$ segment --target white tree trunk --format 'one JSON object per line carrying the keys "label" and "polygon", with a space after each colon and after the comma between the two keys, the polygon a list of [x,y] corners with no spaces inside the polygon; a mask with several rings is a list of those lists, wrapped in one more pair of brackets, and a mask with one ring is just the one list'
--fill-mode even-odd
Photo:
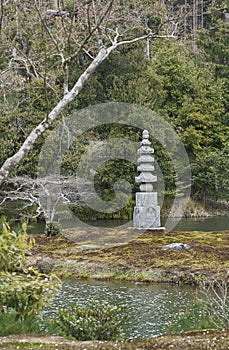
{"label": "white tree trunk", "polygon": [[6,160],[0,169],[0,187],[9,175],[9,173],[25,156],[32,148],[38,137],[44,133],[51,125],[57,118],[63,110],[79,93],[82,89],[84,85],[87,80],[96,69],[116,47],[116,44],[106,49],[102,48],[94,59],[88,67],[79,78],[72,89],[67,93],[63,97],[53,109],[49,114],[47,118],[43,120],[40,124],[35,127],[26,139],[18,151],[12,156]]}

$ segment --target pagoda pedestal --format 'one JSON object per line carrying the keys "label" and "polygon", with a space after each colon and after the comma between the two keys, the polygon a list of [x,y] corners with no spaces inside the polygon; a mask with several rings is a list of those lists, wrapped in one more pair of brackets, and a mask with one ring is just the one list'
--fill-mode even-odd
{"label": "pagoda pedestal", "polygon": [[146,193],[145,193],[140,192],[136,193],[136,205],[134,208],[134,212],[133,219],[134,227],[139,228],[156,228],[160,227],[160,208],[158,204],[157,203],[157,194],[156,192]]}

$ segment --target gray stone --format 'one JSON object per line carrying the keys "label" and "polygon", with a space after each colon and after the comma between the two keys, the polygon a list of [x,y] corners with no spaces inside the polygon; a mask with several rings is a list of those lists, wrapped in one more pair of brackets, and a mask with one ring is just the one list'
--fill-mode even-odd
{"label": "gray stone", "polygon": [[150,208],[146,206],[142,207],[137,207],[137,205],[134,209],[134,227],[141,228],[156,228],[160,226],[160,210],[159,206],[151,204]]}
{"label": "gray stone", "polygon": [[150,163],[154,161],[154,157],[151,156],[147,154],[143,154],[145,155],[141,155],[137,160],[138,163]]}
{"label": "gray stone", "polygon": [[135,177],[135,181],[138,183],[150,183],[155,182],[157,181],[157,177],[149,172],[141,172],[141,174],[137,177]]}
{"label": "gray stone", "polygon": [[136,205],[134,209],[133,219],[134,227],[141,229],[155,229],[160,228],[160,208],[157,201],[157,193],[153,191],[153,183],[157,181],[157,176],[151,173],[155,169],[153,165],[154,159],[151,155],[155,151],[150,147],[151,143],[149,140],[149,132],[145,129],[142,134],[143,139],[141,143],[141,147],[139,148],[138,153],[140,156],[137,161],[140,165],[136,169],[141,173],[135,179],[136,183],[140,184],[140,192],[136,192]]}
{"label": "gray stone", "polygon": [[191,248],[190,245],[181,243],[171,243],[173,244],[166,245],[161,248],[161,250],[187,250]]}
{"label": "gray stone", "polygon": [[137,167],[137,169],[139,172],[150,171],[154,171],[155,169],[156,168],[152,165],[148,164],[141,164],[141,165]]}
{"label": "gray stone", "polygon": [[146,154],[148,155],[154,153],[154,150],[148,145],[143,145],[138,149],[137,153],[140,154],[144,154],[142,155]]}
{"label": "gray stone", "polygon": [[36,267],[38,268],[39,272],[46,274],[52,273],[51,272],[54,266],[54,264],[51,259],[47,258],[43,258],[45,259],[39,259],[36,263]]}

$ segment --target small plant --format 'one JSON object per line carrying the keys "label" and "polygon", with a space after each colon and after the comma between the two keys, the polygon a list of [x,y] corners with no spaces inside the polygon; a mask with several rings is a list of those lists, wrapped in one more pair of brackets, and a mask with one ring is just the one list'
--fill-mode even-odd
{"label": "small plant", "polygon": [[62,231],[62,227],[60,223],[55,221],[54,221],[50,223],[47,223],[46,226],[45,233],[47,237],[51,236],[54,236],[58,234]]}
{"label": "small plant", "polygon": [[178,317],[174,322],[170,322],[168,328],[170,333],[180,333],[185,331],[207,329],[211,328],[215,329],[228,328],[229,326],[229,300],[228,295],[229,287],[229,276],[227,273],[222,281],[213,280],[206,282],[202,282],[201,286],[198,292],[195,296],[191,309],[183,311],[179,311]]}
{"label": "small plant", "polygon": [[49,303],[51,297],[57,289],[59,285],[59,279],[54,275],[47,276],[49,275],[42,274],[36,269],[29,265],[28,255],[30,250],[34,243],[26,234],[26,226],[22,227],[22,232],[17,233],[13,232],[7,223],[3,223],[2,230],[0,233],[0,314],[14,311],[17,319],[23,321],[28,317],[37,313]]}
{"label": "small plant", "polygon": [[115,306],[111,305],[107,302],[101,302],[91,299],[90,304],[86,307],[77,305],[73,307],[67,311],[59,310],[58,319],[58,323],[61,328],[67,336],[71,336],[78,340],[112,340],[117,339],[123,336],[122,329],[122,325],[127,317],[127,314],[123,311],[127,308],[124,306]]}
{"label": "small plant", "polygon": [[41,329],[40,323],[40,319],[35,315],[28,316],[25,320],[18,319],[17,314],[14,310],[12,310],[4,313],[0,313],[0,336],[7,336],[11,334],[18,334],[33,333],[37,334],[40,333]]}
{"label": "small plant", "polygon": [[201,288],[199,300],[204,306],[209,319],[214,323],[216,328],[229,328],[229,273],[227,272],[224,277],[222,281],[213,280],[202,283]]}
{"label": "small plant", "polygon": [[215,323],[210,320],[202,303],[195,301],[190,309],[188,309],[184,311],[179,310],[177,319],[173,322],[169,322],[168,327],[168,333],[173,334],[177,334],[188,331],[192,330],[196,330],[209,329],[216,328]]}

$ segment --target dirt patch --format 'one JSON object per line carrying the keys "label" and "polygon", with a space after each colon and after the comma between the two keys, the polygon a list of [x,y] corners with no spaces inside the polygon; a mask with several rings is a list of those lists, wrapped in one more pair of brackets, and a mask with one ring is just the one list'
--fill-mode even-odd
{"label": "dirt patch", "polygon": [[[34,235],[36,243],[33,252],[32,259],[33,263],[41,266],[46,264],[46,267],[52,267],[54,271],[60,275],[80,277],[86,278],[90,277],[104,279],[116,279],[152,282],[197,283],[204,278],[223,278],[225,273],[229,268],[229,231],[217,232],[173,232],[149,231],[136,235],[136,230],[111,228],[93,229],[74,228],[76,229],[66,230],[64,234],[48,238],[43,235]],[[191,247],[187,250],[162,250],[162,246],[176,242],[187,244]],[[118,244],[114,244],[115,240],[115,236],[122,236],[122,242]],[[131,233],[134,238],[130,240]]]}
{"label": "dirt patch", "polygon": [[174,349],[179,350],[187,349],[194,350],[221,350],[229,348],[229,329],[223,330],[210,330],[189,332],[178,335],[169,335],[142,340],[136,339],[124,341],[112,341],[107,342],[97,341],[84,341],[86,342],[72,341],[68,340],[62,337],[50,336],[13,335],[6,337],[0,337],[0,347],[2,350],[25,349],[46,349],[65,350],[69,349],[78,350],[109,350],[113,349],[126,350],[151,350],[155,349],[166,350]]}

